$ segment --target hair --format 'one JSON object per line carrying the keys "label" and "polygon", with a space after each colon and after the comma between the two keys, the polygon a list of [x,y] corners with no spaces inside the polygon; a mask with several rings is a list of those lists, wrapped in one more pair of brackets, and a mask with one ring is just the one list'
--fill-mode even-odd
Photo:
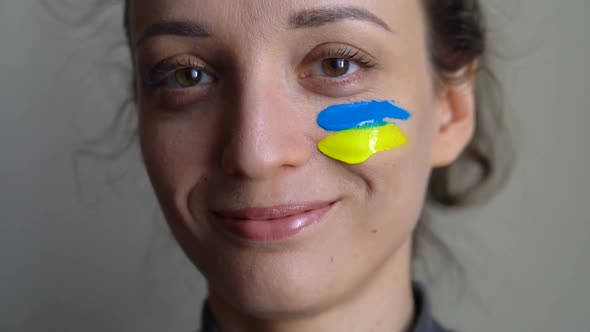
{"label": "hair", "polygon": [[[426,17],[428,36],[428,47],[437,85],[444,84],[456,84],[467,78],[459,74],[470,74],[462,69],[477,62],[476,105],[476,122],[475,131],[471,140],[459,157],[449,166],[433,169],[428,185],[427,196],[427,204],[447,208],[460,208],[484,202],[500,189],[506,181],[512,164],[512,151],[509,132],[504,122],[503,100],[500,85],[489,65],[487,57],[489,50],[485,19],[479,0],[421,0]],[[429,246],[434,247],[445,263],[451,263],[459,273],[459,277],[464,277],[464,269],[449,246],[433,231],[430,219],[425,210],[414,234],[413,253],[415,258],[423,258],[423,250]],[[425,266],[427,276],[432,277],[427,260]]]}
{"label": "hair", "polygon": [[[487,63],[488,43],[486,33],[486,26],[481,6],[478,0],[423,0],[428,23],[430,57],[438,79],[447,84],[453,84],[465,78],[457,75],[463,68],[478,61],[478,89],[476,86],[476,126],[473,138],[458,159],[449,166],[433,170],[428,189],[429,200],[442,206],[453,207],[467,206],[489,196],[498,189],[506,178],[506,172],[510,162],[506,162],[506,157],[510,158],[509,144],[492,138],[493,133],[495,137],[501,132],[508,134],[503,118],[502,99],[498,82]],[[458,170],[462,171],[470,167],[478,174],[470,179],[457,175]],[[500,155],[500,147],[503,147],[504,156]]]}
{"label": "hair", "polygon": [[[447,167],[434,169],[429,179],[426,202],[428,206],[436,206],[446,208],[460,208],[484,202],[500,189],[507,179],[512,163],[512,151],[509,132],[504,122],[503,100],[500,85],[488,65],[487,57],[488,45],[485,21],[480,0],[421,0],[426,19],[428,48],[437,86],[444,84],[457,84],[467,77],[461,77],[462,70],[472,64],[477,63],[476,107],[476,126],[473,138],[457,160]],[[429,224],[430,219],[425,211],[414,233],[414,256],[418,257],[426,246],[433,246],[437,248],[437,253],[456,265],[459,270],[464,270],[450,249],[432,230]],[[124,0],[124,26],[130,52],[129,0]]]}

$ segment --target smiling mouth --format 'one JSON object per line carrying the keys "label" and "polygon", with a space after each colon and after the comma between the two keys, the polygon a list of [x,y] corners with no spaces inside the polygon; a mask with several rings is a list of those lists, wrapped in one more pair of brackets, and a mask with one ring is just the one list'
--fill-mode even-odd
{"label": "smiling mouth", "polygon": [[326,213],[330,211],[336,202],[334,201],[324,201],[322,202],[314,202],[287,204],[261,208],[256,207],[230,210],[218,210],[212,211],[215,226],[220,226],[223,230],[241,239],[256,242],[274,242],[287,239],[293,237],[323,220]]}

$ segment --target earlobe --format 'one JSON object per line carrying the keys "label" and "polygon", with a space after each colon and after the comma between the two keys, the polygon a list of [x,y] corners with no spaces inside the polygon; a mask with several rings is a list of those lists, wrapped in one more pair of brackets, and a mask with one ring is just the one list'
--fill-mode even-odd
{"label": "earlobe", "polygon": [[455,161],[471,140],[475,129],[475,75],[477,64],[474,62],[456,74],[457,79],[444,84],[440,89],[437,99],[435,113],[436,114],[435,125],[434,141],[432,153],[432,167],[444,167],[449,165]]}

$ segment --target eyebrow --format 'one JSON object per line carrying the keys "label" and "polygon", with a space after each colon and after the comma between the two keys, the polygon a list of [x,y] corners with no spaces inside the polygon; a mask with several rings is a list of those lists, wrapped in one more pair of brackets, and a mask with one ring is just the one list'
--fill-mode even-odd
{"label": "eyebrow", "polygon": [[[308,9],[301,10],[291,15],[288,23],[290,29],[300,29],[320,27],[326,24],[333,23],[343,20],[359,20],[373,23],[389,32],[393,31],[388,24],[371,12],[364,8],[355,6],[347,6],[343,7],[331,7]],[[156,36],[169,35],[197,38],[204,38],[212,36],[209,30],[205,25],[196,22],[188,21],[164,21],[152,24],[147,27],[136,43],[137,48],[147,40]]]}
{"label": "eyebrow", "polygon": [[393,31],[388,24],[377,16],[365,8],[354,6],[345,6],[343,7],[330,7],[310,9],[306,9],[298,12],[292,15],[289,20],[289,27],[293,29],[312,28],[321,26],[330,23],[334,23],[343,20],[359,20],[373,23],[390,32]]}
{"label": "eyebrow", "polygon": [[196,22],[180,21],[166,21],[164,22],[159,22],[149,25],[138,40],[136,44],[138,47],[148,39],[156,36],[165,35],[170,35],[186,37],[202,37],[206,38],[211,36],[211,34],[207,28],[202,24]]}

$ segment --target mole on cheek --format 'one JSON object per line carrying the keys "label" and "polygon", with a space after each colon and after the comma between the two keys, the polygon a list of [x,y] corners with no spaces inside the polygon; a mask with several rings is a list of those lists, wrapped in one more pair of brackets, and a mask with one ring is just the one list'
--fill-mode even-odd
{"label": "mole on cheek", "polygon": [[408,120],[411,116],[409,112],[390,101],[370,101],[350,104],[335,105],[328,108],[318,115],[318,125],[326,130],[336,132],[321,140],[318,144],[318,148],[324,155],[347,164],[359,164],[365,162],[374,154],[405,145],[408,140],[404,133],[394,124],[386,121],[387,119],[400,120]]}

